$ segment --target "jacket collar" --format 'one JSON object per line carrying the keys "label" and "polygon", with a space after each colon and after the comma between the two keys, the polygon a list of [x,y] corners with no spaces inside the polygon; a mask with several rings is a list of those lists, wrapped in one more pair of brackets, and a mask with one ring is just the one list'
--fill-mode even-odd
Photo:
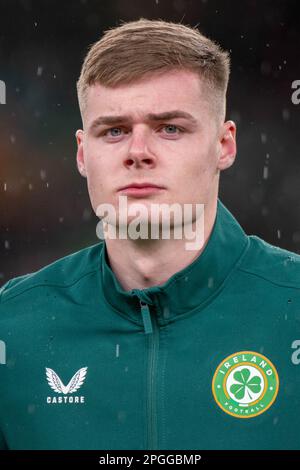
{"label": "jacket collar", "polygon": [[101,251],[101,268],[100,275],[104,295],[107,301],[118,313],[136,323],[144,326],[146,334],[152,332],[151,316],[155,315],[159,325],[164,325],[195,309],[202,309],[213,299],[246,250],[249,244],[249,239],[237,221],[218,198],[215,222],[207,244],[201,254],[189,265],[171,276],[163,285],[150,287],[145,289],[133,289],[129,291],[124,291],[110,267],[105,242]]}

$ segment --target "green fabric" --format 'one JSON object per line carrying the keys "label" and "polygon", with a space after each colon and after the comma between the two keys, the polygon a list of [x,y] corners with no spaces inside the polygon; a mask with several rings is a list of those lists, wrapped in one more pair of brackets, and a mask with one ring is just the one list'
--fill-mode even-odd
{"label": "green fabric", "polygon": [[[202,254],[184,269],[173,275],[165,284],[142,290],[124,291],[109,266],[105,244],[101,242],[60,259],[36,272],[13,279],[2,287],[0,309],[0,339],[6,343],[6,365],[0,365],[0,448],[23,449],[300,449],[299,423],[300,401],[300,366],[292,362],[292,343],[300,337],[300,255],[272,246],[255,236],[248,236],[225,206],[218,200],[217,215],[211,236]],[[219,364],[227,357],[241,351],[251,351],[262,354],[275,365],[280,382],[278,394],[273,404],[264,412],[249,419],[241,419],[226,413],[217,405],[212,392],[212,381]],[[259,389],[258,381],[249,379],[248,371],[242,378],[244,387],[248,384],[252,392]],[[235,386],[236,396],[241,398],[244,389]],[[57,391],[51,388],[47,380],[46,369]]]}

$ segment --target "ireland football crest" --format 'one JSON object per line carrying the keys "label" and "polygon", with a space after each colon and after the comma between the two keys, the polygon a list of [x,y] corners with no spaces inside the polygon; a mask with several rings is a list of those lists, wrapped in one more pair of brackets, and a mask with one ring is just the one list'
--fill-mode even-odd
{"label": "ireland football crest", "polygon": [[272,362],[260,353],[249,351],[242,351],[233,354],[224,359],[219,365],[216,370],[212,382],[212,389],[214,398],[219,407],[227,413],[237,418],[252,418],[266,411],[274,402],[278,393],[279,385],[279,380],[277,372]]}

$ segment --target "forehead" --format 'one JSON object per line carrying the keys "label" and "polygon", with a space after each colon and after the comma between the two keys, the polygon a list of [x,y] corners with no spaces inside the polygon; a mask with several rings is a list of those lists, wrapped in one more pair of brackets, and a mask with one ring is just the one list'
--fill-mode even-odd
{"label": "forehead", "polygon": [[90,86],[87,93],[86,116],[87,125],[100,114],[129,114],[133,117],[146,115],[150,113],[156,113],[168,111],[170,109],[179,109],[191,113],[199,113],[201,109],[205,107],[205,101],[202,97],[203,82],[199,75],[191,71],[180,71],[176,70],[145,77],[133,83],[120,85],[114,88],[104,86],[98,83]]}

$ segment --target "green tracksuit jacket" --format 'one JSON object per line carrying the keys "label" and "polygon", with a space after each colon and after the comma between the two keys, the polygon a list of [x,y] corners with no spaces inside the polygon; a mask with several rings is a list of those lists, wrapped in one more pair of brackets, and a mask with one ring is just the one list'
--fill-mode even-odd
{"label": "green tracksuit jacket", "polygon": [[36,272],[12,279],[2,287],[0,309],[0,425],[0,447],[11,449],[235,449],[300,449],[300,255],[269,245],[256,236],[248,236],[225,206],[218,200],[217,214],[212,233],[202,254],[186,268],[176,273],[164,285],[143,289],[123,290],[109,266],[105,243],[101,242],[58,260]]}

